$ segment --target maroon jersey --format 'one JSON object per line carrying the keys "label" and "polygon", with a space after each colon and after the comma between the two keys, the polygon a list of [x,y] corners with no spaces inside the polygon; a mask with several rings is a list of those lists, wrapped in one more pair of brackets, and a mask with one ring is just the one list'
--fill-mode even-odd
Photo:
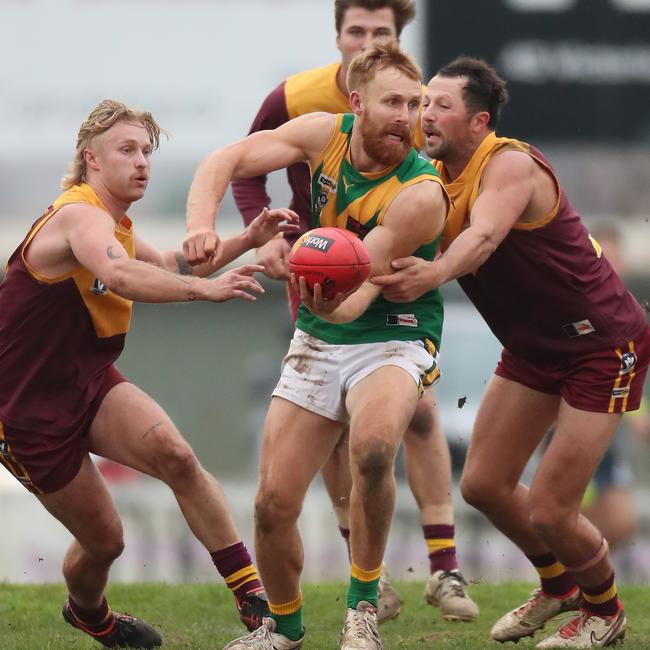
{"label": "maroon jersey", "polygon": [[[445,232],[445,248],[466,227],[473,203],[478,195],[480,176],[484,167],[494,154],[505,148],[522,150],[530,155],[551,174],[557,184],[558,200],[552,212],[535,223],[517,223],[498,247],[477,272],[457,279],[461,286],[499,340],[511,353],[533,360],[558,359],[616,347],[634,338],[647,327],[645,313],[624,285],[585,228],[547,161],[539,150],[526,144],[490,134],[479,147],[461,175],[446,187],[454,203]],[[439,170],[445,169],[441,163],[435,163]]]}
{"label": "maroon jersey", "polygon": [[[84,184],[65,191],[34,225],[25,239],[9,259],[4,281],[0,286],[0,422],[17,428],[48,432],[55,436],[75,429],[83,418],[102,387],[105,374],[122,351],[131,316],[131,302],[112,293],[86,269],[80,266],[69,273],[53,278],[44,277],[28,265],[24,253],[35,234],[64,204],[84,202],[103,208],[100,200],[90,186]],[[130,220],[125,216],[115,229],[116,236],[132,258],[136,254]]]}

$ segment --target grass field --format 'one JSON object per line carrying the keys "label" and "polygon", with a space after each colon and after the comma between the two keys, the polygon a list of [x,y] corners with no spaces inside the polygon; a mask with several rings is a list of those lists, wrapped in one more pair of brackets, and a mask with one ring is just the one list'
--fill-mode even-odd
{"label": "grass field", "polygon": [[[231,639],[242,634],[244,629],[236,618],[231,596],[221,584],[175,585],[157,584],[125,585],[115,584],[108,591],[109,600],[117,610],[128,611],[161,628],[167,649],[219,650]],[[489,628],[499,616],[526,599],[532,586],[525,584],[479,584],[471,586],[471,592],[481,609],[480,620],[473,624],[447,623],[442,621],[437,610],[425,604],[422,596],[423,584],[415,582],[396,583],[405,601],[405,607],[400,617],[381,626],[385,649],[410,648],[431,648],[468,650],[505,647],[489,640]],[[0,650],[70,650],[97,649],[101,646],[63,622],[59,611],[67,593],[62,585],[26,586],[0,584]],[[338,636],[342,622],[345,584],[305,585],[306,649],[334,649],[338,647]],[[650,600],[650,586],[625,586],[622,590],[629,626],[624,645],[620,648],[631,649],[650,649],[650,620],[647,616],[647,604]],[[535,647],[535,641],[523,640],[516,645],[504,646],[519,650]],[[545,634],[537,632],[536,640],[543,638]],[[548,634],[554,627],[547,626]]]}

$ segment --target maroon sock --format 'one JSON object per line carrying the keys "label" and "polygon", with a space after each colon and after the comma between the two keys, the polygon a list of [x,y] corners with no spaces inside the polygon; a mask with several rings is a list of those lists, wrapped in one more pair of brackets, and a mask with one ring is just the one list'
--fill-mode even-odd
{"label": "maroon sock", "polygon": [[263,590],[263,588],[248,551],[242,542],[240,541],[230,546],[210,554],[214,564],[239,603],[249,593]]}
{"label": "maroon sock", "polygon": [[536,569],[540,577],[541,583],[541,588],[543,593],[557,598],[565,596],[574,590],[577,584],[574,577],[569,573],[565,569],[552,553],[547,553],[540,555],[526,555]]}
{"label": "maroon sock", "polygon": [[455,539],[455,525],[427,525],[423,526],[423,531],[429,552],[430,572],[432,574],[439,570],[447,572],[458,568],[458,563],[456,555]]}
{"label": "maroon sock", "polygon": [[90,632],[94,634],[100,633],[109,627],[113,621],[112,613],[105,597],[102,598],[102,602],[99,607],[90,609],[83,607],[76,603],[69,594],[68,601],[69,609],[77,620]]}
{"label": "maroon sock", "polygon": [[599,585],[593,586],[581,586],[583,600],[582,607],[589,612],[601,616],[613,616],[618,613],[620,606],[616,590],[614,573],[612,572],[608,579]]}
{"label": "maroon sock", "polygon": [[349,561],[351,561],[350,538],[350,529],[343,527],[339,525],[338,527],[341,535],[343,538],[346,544],[348,556]]}

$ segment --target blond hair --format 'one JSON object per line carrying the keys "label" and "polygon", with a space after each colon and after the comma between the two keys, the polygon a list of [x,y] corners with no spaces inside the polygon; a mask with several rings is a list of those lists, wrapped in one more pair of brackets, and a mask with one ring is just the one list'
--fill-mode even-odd
{"label": "blond hair", "polygon": [[346,82],[349,91],[357,90],[373,79],[378,71],[388,68],[395,68],[407,77],[419,82],[423,81],[421,69],[412,56],[401,50],[396,39],[388,37],[382,37],[374,40],[366,50],[356,56],[351,62],[347,74]]}
{"label": "blond hair", "polygon": [[112,126],[121,121],[140,122],[147,130],[154,150],[158,148],[161,133],[167,134],[157,123],[149,112],[141,111],[130,107],[118,101],[107,99],[98,104],[79,128],[74,158],[68,167],[68,172],[61,181],[61,187],[66,190],[75,185],[84,182],[86,173],[86,163],[83,151],[90,146],[93,139],[109,130]]}

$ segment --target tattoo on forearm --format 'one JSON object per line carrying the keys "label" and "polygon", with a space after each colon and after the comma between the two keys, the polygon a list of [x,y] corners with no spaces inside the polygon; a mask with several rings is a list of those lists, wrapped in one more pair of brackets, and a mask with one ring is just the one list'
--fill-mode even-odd
{"label": "tattoo on forearm", "polygon": [[115,248],[111,245],[106,249],[107,255],[110,259],[118,259],[122,256],[114,254],[113,252],[113,248]]}
{"label": "tattoo on forearm", "polygon": [[193,271],[191,266],[189,265],[184,256],[181,252],[176,252],[175,257],[178,269],[179,274],[184,275],[193,275]]}

